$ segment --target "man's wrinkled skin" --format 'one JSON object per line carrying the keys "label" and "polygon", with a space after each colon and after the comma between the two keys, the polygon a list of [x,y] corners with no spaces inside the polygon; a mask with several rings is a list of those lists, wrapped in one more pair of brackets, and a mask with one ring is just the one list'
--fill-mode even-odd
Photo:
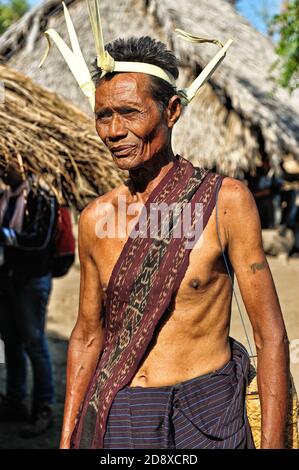
{"label": "man's wrinkled skin", "polygon": [[[152,191],[173,164],[174,154],[171,145],[172,128],[181,115],[182,109],[179,96],[172,97],[163,112],[151,96],[149,86],[149,76],[138,73],[118,73],[109,80],[102,80],[96,90],[95,116],[98,135],[110,150],[115,163],[120,169],[129,170],[132,184],[123,185],[96,199],[82,211],[79,224],[79,250],[81,266],[80,298],[78,319],[71,336],[68,353],[67,388],[61,448],[68,448],[77,412],[97,363],[103,341],[103,324],[99,314],[113,267],[125,243],[126,238],[97,238],[95,231],[97,209],[102,202],[111,202],[116,208],[118,195],[126,196],[127,204],[138,201],[144,203]],[[172,308],[160,327],[130,385],[135,386],[160,386],[178,383],[222,367],[232,357],[228,339],[230,322],[231,300],[231,286],[221,255],[221,250],[217,237],[214,210],[201,238],[201,244],[190,252],[190,263],[172,304]],[[253,329],[258,356],[258,381],[262,406],[262,448],[283,448],[287,405],[288,363],[288,341],[279,303],[269,267],[262,246],[260,222],[253,196],[244,184],[228,176],[222,183],[218,199],[220,234],[223,246],[228,248],[229,255]],[[132,146],[121,155],[114,147]]]}

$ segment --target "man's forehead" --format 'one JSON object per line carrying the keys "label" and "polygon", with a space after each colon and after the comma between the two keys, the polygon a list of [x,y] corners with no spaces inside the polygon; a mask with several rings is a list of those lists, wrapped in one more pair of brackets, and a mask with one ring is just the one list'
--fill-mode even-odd
{"label": "man's forehead", "polygon": [[117,99],[118,100],[136,102],[142,101],[147,93],[149,95],[149,78],[146,74],[134,73],[118,73],[111,78],[113,79],[102,80],[96,88],[96,102],[97,106],[101,105],[103,106],[108,101]]}

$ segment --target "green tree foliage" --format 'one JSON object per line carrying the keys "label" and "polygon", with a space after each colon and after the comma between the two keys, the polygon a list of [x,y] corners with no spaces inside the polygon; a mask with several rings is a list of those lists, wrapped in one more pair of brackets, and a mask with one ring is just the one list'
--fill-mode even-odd
{"label": "green tree foliage", "polygon": [[28,11],[29,5],[27,0],[10,0],[6,1],[0,1],[0,34],[2,34],[10,25],[16,21]]}
{"label": "green tree foliage", "polygon": [[283,12],[274,16],[272,22],[279,35],[276,51],[280,58],[274,65],[274,68],[279,68],[279,74],[278,83],[282,86],[286,88],[291,92],[299,87],[299,0],[292,0],[285,3],[285,7]]}

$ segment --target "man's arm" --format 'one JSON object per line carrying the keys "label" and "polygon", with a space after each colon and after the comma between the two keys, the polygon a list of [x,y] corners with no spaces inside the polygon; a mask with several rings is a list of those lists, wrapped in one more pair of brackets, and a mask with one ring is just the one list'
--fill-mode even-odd
{"label": "man's arm", "polygon": [[287,412],[289,376],[289,349],[287,335],[279,302],[272,277],[262,245],[261,229],[259,216],[253,196],[243,183],[231,178],[226,178],[219,193],[219,224],[224,227],[224,238],[228,247],[229,256],[239,284],[241,295],[252,325],[258,358],[258,365],[257,376],[262,414],[262,429],[261,448],[284,448],[285,442],[285,427]]}
{"label": "man's arm", "polygon": [[103,293],[100,282],[98,270],[91,256],[91,250],[95,235],[95,229],[92,214],[92,209],[89,205],[81,214],[79,222],[79,253],[81,269],[80,286],[79,312],[77,321],[70,338],[67,362],[67,374],[66,395],[63,426],[61,439],[60,448],[69,448],[71,435],[75,426],[75,422],[78,410],[87,390],[88,385],[95,369],[102,349],[103,337],[103,318],[101,312]]}

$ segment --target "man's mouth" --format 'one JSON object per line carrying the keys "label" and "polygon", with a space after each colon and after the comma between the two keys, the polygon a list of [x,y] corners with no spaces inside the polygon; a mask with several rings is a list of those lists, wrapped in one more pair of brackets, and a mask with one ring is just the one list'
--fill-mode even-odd
{"label": "man's mouth", "polygon": [[111,148],[110,150],[113,154],[113,155],[118,157],[119,156],[125,156],[129,154],[132,150],[135,147],[133,146],[128,146],[122,145],[124,146],[116,146]]}

